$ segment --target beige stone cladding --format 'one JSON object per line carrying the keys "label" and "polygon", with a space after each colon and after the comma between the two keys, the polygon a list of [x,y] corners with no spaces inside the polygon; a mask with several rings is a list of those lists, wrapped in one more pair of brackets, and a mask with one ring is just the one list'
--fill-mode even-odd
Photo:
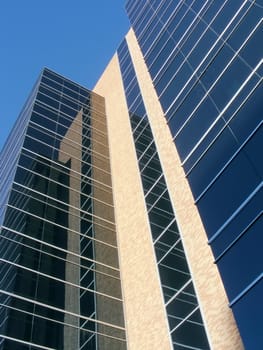
{"label": "beige stone cladding", "polygon": [[117,55],[115,55],[93,91],[105,97],[106,110],[112,177],[113,193],[119,252],[119,261],[120,265],[126,329],[128,346],[129,350],[161,350],[171,349],[169,333],[160,284],[153,248],[150,230],[136,156],[125,98]]}
{"label": "beige stone cladding", "polygon": [[[108,336],[101,336],[97,335],[97,345],[98,349],[103,350],[113,349],[120,350],[126,350],[126,341],[117,340],[114,338],[124,339],[125,335],[123,329],[124,325],[123,314],[123,306],[121,300],[122,296],[118,270],[119,266],[118,259],[118,252],[116,246],[116,230],[114,222],[114,211],[111,184],[111,174],[109,154],[107,129],[105,111],[104,98],[93,93],[91,96],[91,146],[92,152],[93,204],[93,228],[95,241],[94,246],[94,251],[96,262],[96,272],[95,277],[96,293],[96,317],[100,321],[97,325],[97,330],[98,334],[107,334]],[[109,325],[115,325],[111,328]]]}
{"label": "beige stone cladding", "polygon": [[228,306],[228,302],[222,282],[210,248],[207,243],[207,238],[190,189],[182,167],[167,124],[160,104],[145,64],[134,33],[131,29],[126,38],[133,62],[147,113],[154,137],[169,191],[180,229],[184,246],[193,278],[209,340],[212,349],[217,350],[235,349],[236,350],[243,349],[243,345],[231,310]]}

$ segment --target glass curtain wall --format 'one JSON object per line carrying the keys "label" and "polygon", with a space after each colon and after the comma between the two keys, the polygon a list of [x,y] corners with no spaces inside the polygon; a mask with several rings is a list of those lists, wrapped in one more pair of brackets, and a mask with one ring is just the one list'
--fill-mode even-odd
{"label": "glass curtain wall", "polygon": [[171,337],[174,349],[209,349],[209,346],[198,303],[179,232],[163,172],[148,119],[129,52],[126,41],[123,41],[118,50],[118,54],[126,97],[134,140],[147,209],[148,215],[156,257],[156,263],[159,269],[160,281],[169,324]]}
{"label": "glass curtain wall", "polygon": [[263,292],[262,255],[262,224],[263,176],[261,151],[263,147],[262,108],[262,82],[263,72],[262,49],[263,35],[262,26],[263,2],[256,0],[236,0],[204,1],[194,0],[174,1],[139,0],[126,2],[126,8],[169,126],[184,169],[208,236],[208,242],[211,246],[218,266],[245,345],[249,349],[263,348],[261,320],[262,310],[261,296]]}
{"label": "glass curtain wall", "polygon": [[6,181],[1,189],[4,209],[0,237],[0,350],[45,349],[81,349],[85,350],[104,349],[126,349],[121,290],[115,227],[104,103],[102,98],[45,68],[42,74],[36,90],[25,110],[2,153],[2,159],[8,159],[10,149],[14,150],[14,162],[6,165],[5,174],[14,173],[12,181]]}

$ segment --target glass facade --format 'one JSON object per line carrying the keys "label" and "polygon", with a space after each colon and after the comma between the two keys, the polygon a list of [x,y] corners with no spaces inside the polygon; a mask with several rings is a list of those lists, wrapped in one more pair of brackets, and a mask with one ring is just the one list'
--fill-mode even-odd
{"label": "glass facade", "polygon": [[113,204],[109,154],[104,102],[103,98],[60,76],[45,68],[1,153],[1,202],[0,273],[1,278],[0,295],[0,350],[44,349],[126,349],[125,333]]}
{"label": "glass facade", "polygon": [[174,349],[209,349],[209,346],[198,302],[183,246],[180,234],[176,221],[170,198],[162,168],[140,90],[131,59],[126,41],[124,40],[118,50],[118,54],[123,82],[137,157],[147,210],[152,236],[159,276],[163,294],[163,298],[170,330],[171,341]]}
{"label": "glass facade", "polygon": [[263,147],[262,122],[262,71],[262,22],[263,6],[262,1],[224,0],[216,1],[194,0],[174,1],[138,0],[126,2],[126,8],[132,25],[165,115],[198,209],[207,233],[208,241],[212,249],[233,311],[246,349],[261,349],[263,345],[262,324],[263,265],[262,252],[263,241],[262,230],[262,181],[263,175],[261,151]]}

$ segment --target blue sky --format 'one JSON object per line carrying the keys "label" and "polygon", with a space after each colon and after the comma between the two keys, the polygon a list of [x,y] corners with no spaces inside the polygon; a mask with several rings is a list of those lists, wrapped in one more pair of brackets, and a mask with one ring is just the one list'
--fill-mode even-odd
{"label": "blue sky", "polygon": [[0,123],[0,151],[31,89],[41,70],[45,66],[87,87],[92,88],[116,50],[119,44],[129,28],[129,24],[125,9],[125,0],[47,0],[43,1],[33,0],[2,0],[0,6]]}

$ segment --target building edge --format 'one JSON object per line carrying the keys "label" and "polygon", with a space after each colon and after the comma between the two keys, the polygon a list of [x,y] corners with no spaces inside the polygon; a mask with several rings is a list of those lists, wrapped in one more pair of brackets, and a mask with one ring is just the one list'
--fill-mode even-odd
{"label": "building edge", "polygon": [[109,138],[109,143],[113,184],[115,213],[119,251],[119,256],[126,323],[127,345],[130,350],[148,350],[171,349],[171,343],[156,264],[147,214],[136,155],[133,141],[118,59],[116,53],[93,90],[106,98],[105,99]]}
{"label": "building edge", "polygon": [[166,180],[171,199],[181,232],[183,243],[192,275],[198,297],[203,318],[211,348],[216,350],[231,349],[240,350],[244,348],[232,311],[228,305],[228,301],[222,281],[217,267],[214,263],[214,258],[211,249],[207,243],[207,237],[196,206],[195,206],[191,190],[184,173],[176,148],[174,144],[160,104],[135,36],[133,29],[130,29],[126,37],[127,42],[133,62],[143,99],[158,151]]}

